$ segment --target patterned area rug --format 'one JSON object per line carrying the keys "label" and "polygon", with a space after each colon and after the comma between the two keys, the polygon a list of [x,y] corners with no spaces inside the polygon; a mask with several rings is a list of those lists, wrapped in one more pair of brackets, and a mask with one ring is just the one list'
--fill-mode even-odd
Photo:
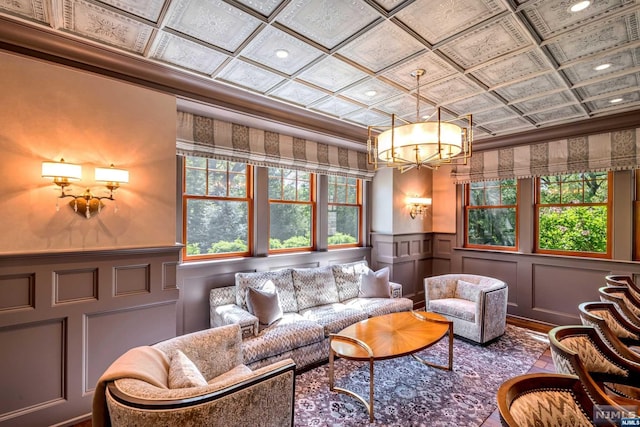
{"label": "patterned area rug", "polygon": [[[456,338],[454,342],[454,371],[447,371],[424,366],[410,356],[374,362],[375,387],[374,402],[375,426],[413,426],[448,426],[463,427],[480,426],[496,408],[496,393],[499,386],[507,379],[527,372],[548,346],[547,336],[507,324],[507,331],[500,339],[484,347],[471,344]],[[370,425],[366,408],[354,398],[340,393],[330,392],[328,386],[328,363],[296,377],[295,426],[357,426]],[[367,363],[336,359],[335,364],[335,385],[355,391],[368,400],[369,372]],[[447,365],[447,337],[440,342],[417,354],[422,358],[441,365]]]}

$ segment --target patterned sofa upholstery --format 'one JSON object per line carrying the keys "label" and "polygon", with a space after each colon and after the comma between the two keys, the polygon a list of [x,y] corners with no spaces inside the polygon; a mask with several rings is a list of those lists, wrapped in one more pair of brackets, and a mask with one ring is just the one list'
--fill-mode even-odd
{"label": "patterned sofa upholstery", "polygon": [[[149,346],[137,347],[128,351],[113,363],[101,377],[96,388],[93,405],[93,426],[189,426],[283,426],[293,426],[293,414],[295,375],[295,363],[289,358],[253,371],[243,364],[241,331],[238,325],[229,325],[184,335]],[[201,375],[200,385],[193,375]],[[185,365],[183,355],[189,359]]]}
{"label": "patterned sofa upholstery", "polygon": [[504,334],[506,326],[507,298],[508,289],[506,283],[497,279],[484,276],[468,274],[448,274],[424,278],[425,298],[426,310],[435,312],[444,316],[453,322],[455,335],[468,339],[477,343],[484,344]]}
{"label": "patterned sofa upholstery", "polygon": [[[210,323],[212,327],[230,324],[239,324],[242,330],[244,363],[252,368],[257,368],[285,358],[292,358],[299,369],[328,359],[328,336],[354,323],[373,316],[395,312],[412,310],[413,301],[402,297],[402,285],[389,281],[388,297],[365,298],[360,296],[360,278],[368,268],[366,261],[313,268],[289,268],[264,272],[236,273],[235,285],[212,289],[210,293]],[[283,314],[281,319],[267,326],[259,324],[258,318],[249,312],[247,301],[248,288],[260,289],[269,280],[275,287]]]}

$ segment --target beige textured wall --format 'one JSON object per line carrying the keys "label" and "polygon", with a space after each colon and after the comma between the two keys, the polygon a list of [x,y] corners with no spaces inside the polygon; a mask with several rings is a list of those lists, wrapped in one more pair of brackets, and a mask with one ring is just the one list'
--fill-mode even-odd
{"label": "beige textured wall", "polygon": [[[40,61],[0,52],[0,138],[2,198],[0,205],[0,253],[24,253],[173,245],[175,241],[175,162],[176,106],[175,97],[95,75]],[[72,185],[69,192],[81,193],[87,185],[99,195],[106,195],[106,188],[96,186],[93,175],[93,167],[113,164],[130,170],[130,183],[120,188],[116,195],[119,211],[115,212],[113,202],[105,201],[106,208],[96,217],[87,220],[76,213],[61,199],[59,212],[55,208],[58,191],[52,183],[41,177],[41,161],[58,160],[62,157],[68,162],[83,163],[83,178],[79,185]]]}
{"label": "beige textured wall", "polygon": [[433,216],[433,231],[439,233],[456,233],[456,187],[451,176],[451,166],[445,165],[434,171],[432,177],[433,187],[433,206],[432,210]]}

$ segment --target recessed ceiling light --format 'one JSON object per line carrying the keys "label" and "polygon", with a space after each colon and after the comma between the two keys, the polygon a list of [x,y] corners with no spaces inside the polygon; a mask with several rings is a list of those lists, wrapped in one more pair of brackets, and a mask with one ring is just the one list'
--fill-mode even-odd
{"label": "recessed ceiling light", "polygon": [[376,95],[378,93],[374,90],[369,90],[365,92],[365,95],[369,97],[372,97]]}
{"label": "recessed ceiling light", "polygon": [[599,65],[593,68],[595,69],[593,70],[600,71],[604,70],[610,67],[612,65],[609,63],[604,63]]}
{"label": "recessed ceiling light", "polygon": [[289,52],[287,50],[283,49],[279,49],[275,51],[277,57],[283,59],[288,57],[289,56]]}
{"label": "recessed ceiling light", "polygon": [[591,2],[588,0],[583,0],[585,1],[580,1],[570,6],[569,9],[570,12],[578,12],[583,10],[590,6]]}
{"label": "recessed ceiling light", "polygon": [[611,103],[618,103],[624,100],[622,99],[624,98],[615,98],[608,101]]}

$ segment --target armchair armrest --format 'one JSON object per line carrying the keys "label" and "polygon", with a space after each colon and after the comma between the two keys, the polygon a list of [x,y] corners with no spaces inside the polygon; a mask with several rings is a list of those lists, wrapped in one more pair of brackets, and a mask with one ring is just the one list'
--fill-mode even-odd
{"label": "armchair armrest", "polygon": [[239,324],[241,329],[242,338],[253,336],[257,336],[259,331],[259,321],[257,317],[235,304],[227,304],[223,305],[210,307],[210,323],[211,327],[216,327],[233,324]]}

